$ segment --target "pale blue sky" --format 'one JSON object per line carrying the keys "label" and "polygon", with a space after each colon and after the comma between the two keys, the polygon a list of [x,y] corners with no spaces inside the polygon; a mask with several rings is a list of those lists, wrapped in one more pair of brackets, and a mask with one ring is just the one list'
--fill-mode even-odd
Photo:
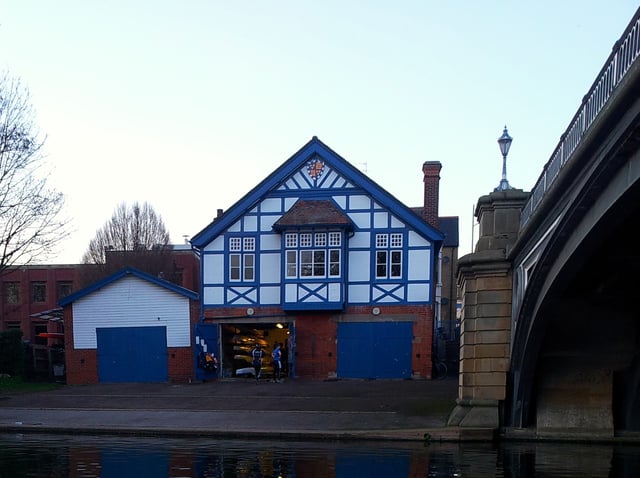
{"label": "pale blue sky", "polygon": [[422,205],[422,162],[442,162],[440,214],[460,216],[460,255],[471,252],[472,209],[479,196],[490,193],[501,179],[501,158],[496,141],[505,123],[514,139],[508,161],[508,179],[511,185],[529,191],[614,45],[639,6],[632,0],[444,1],[180,1],[0,0],[0,68],[20,77],[31,93],[39,127],[47,136],[46,157],[54,169],[50,184],[66,195],[66,210],[75,231],[63,242],[53,262],[78,262],[92,237],[121,201],[147,201],[162,215],[175,243],[183,242],[183,235],[193,236],[210,222],[218,208],[227,209],[315,135],[409,207]]}

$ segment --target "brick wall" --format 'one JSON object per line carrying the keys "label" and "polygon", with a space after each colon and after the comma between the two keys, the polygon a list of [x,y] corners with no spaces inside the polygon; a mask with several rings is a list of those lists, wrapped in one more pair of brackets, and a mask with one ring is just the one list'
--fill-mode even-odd
{"label": "brick wall", "polygon": [[432,226],[437,228],[439,225],[438,221],[439,213],[439,189],[440,173],[442,166],[440,162],[429,161],[423,164],[424,197],[423,200],[423,219]]}
{"label": "brick wall", "polygon": [[320,315],[298,316],[296,322],[296,375],[303,378],[326,378],[335,377],[337,368],[337,325],[330,314]]}
{"label": "brick wall", "polygon": [[93,349],[72,350],[66,349],[65,354],[66,383],[70,385],[89,384],[93,384],[98,383],[98,374],[97,351]]}
{"label": "brick wall", "polygon": [[[372,315],[372,305],[348,306],[343,314],[336,314],[329,312],[324,314],[294,315],[288,316],[291,321],[295,320],[296,356],[296,375],[301,378],[324,379],[336,377],[337,371],[337,338],[340,316],[348,316],[352,319],[365,321],[369,320],[373,321],[382,320],[386,317],[395,317],[391,320],[413,320],[412,359],[412,378],[430,379],[432,375],[433,325],[433,309],[427,305],[380,305],[380,315]],[[250,322],[253,318],[246,316],[246,308],[217,308],[219,309],[204,311],[205,318],[214,321],[216,317],[236,317],[244,323]],[[255,316],[286,316],[278,306],[268,308],[255,308]]]}
{"label": "brick wall", "polygon": [[168,350],[168,376],[169,382],[176,383],[188,383],[194,376],[193,361],[194,363],[193,349],[190,347],[170,347]]}

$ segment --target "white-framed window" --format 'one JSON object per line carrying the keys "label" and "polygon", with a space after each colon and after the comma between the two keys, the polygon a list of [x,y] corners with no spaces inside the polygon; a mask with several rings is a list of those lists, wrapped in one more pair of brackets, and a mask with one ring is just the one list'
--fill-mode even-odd
{"label": "white-framed window", "polygon": [[286,253],[286,277],[290,278],[294,278],[298,276],[297,261],[298,251],[294,249],[287,249],[285,255]]}
{"label": "white-framed window", "polygon": [[324,277],[326,274],[326,250],[321,249],[300,250],[300,277]]}
{"label": "white-framed window", "polygon": [[288,233],[286,234],[285,235],[285,242],[286,248],[293,248],[297,247],[298,243],[298,234],[292,233]]}
{"label": "white-framed window", "polygon": [[255,279],[255,251],[256,243],[254,237],[231,237],[229,240],[229,280],[233,282],[253,282]]}
{"label": "white-framed window", "polygon": [[403,261],[402,251],[403,241],[403,233],[392,233],[390,234],[382,233],[375,236],[375,275],[377,279],[390,279],[402,277]]}
{"label": "white-framed window", "polygon": [[285,238],[286,278],[319,277],[341,277],[341,254],[342,232],[330,231],[332,232],[300,233],[286,233]]}
{"label": "white-framed window", "polygon": [[311,247],[312,243],[312,239],[313,235],[310,233],[300,233],[299,236],[299,246],[302,247]]}

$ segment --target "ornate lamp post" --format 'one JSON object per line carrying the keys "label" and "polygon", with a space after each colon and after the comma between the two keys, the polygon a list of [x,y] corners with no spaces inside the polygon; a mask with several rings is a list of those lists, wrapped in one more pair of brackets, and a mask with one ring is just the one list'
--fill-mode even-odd
{"label": "ornate lamp post", "polygon": [[503,158],[502,173],[502,177],[498,187],[495,188],[494,191],[502,191],[506,190],[513,189],[509,184],[507,179],[506,166],[506,160],[512,141],[512,137],[509,136],[506,125],[505,125],[503,133],[501,137],[497,141],[499,145]]}

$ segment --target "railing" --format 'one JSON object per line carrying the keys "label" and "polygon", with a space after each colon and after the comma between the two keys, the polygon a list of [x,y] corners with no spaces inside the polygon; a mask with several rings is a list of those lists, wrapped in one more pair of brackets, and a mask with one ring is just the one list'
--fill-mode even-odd
{"label": "railing", "polygon": [[586,132],[593,123],[621,81],[640,54],[640,8],[636,13],[618,42],[614,45],[613,50],[592,86],[585,96],[579,109],[571,121],[569,126],[562,136],[551,157],[545,166],[532,191],[531,196],[521,212],[520,227],[524,227],[531,217],[563,167],[569,160],[579,145]]}

